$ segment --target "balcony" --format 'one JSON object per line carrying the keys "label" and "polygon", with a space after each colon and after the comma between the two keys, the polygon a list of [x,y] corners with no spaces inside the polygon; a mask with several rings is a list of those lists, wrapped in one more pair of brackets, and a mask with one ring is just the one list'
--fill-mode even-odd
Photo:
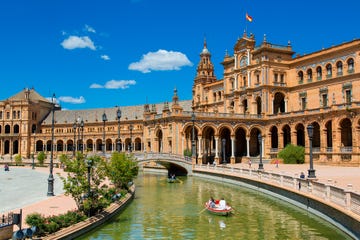
{"label": "balcony", "polygon": [[340,152],[343,153],[352,153],[352,146],[343,146],[345,147],[340,147]]}

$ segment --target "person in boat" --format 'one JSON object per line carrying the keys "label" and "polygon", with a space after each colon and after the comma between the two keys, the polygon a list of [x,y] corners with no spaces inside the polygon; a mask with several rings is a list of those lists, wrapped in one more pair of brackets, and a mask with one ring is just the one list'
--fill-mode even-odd
{"label": "person in boat", "polygon": [[224,198],[221,198],[220,202],[219,203],[219,209],[226,209],[226,200],[225,202]]}
{"label": "person in boat", "polygon": [[169,177],[173,180],[177,179],[176,178],[175,174],[171,174],[171,177]]}
{"label": "person in boat", "polygon": [[216,204],[215,205],[215,201],[213,197],[212,196],[209,200],[209,204],[210,208],[215,208]]}

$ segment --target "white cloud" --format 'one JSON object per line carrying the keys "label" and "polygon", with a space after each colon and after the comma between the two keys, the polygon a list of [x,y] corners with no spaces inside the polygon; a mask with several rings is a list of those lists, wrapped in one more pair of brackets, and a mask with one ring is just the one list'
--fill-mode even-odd
{"label": "white cloud", "polygon": [[77,104],[81,104],[86,102],[84,97],[82,96],[81,96],[78,98],[76,98],[68,96],[61,96],[60,98],[59,96],[59,101],[68,103]]}
{"label": "white cloud", "polygon": [[128,68],[130,70],[135,70],[139,71],[143,73],[148,73],[153,70],[157,71],[172,70],[180,70],[181,67],[186,66],[191,66],[193,65],[189,60],[186,55],[180,52],[170,51],[160,49],[156,52],[150,52],[142,56],[141,60],[138,62],[131,63]]}
{"label": "white cloud", "polygon": [[132,85],[135,85],[136,83],[136,81],[134,80],[109,80],[111,81],[107,81],[104,85],[99,85],[101,84],[94,83],[90,85],[90,88],[98,88],[115,89],[124,89],[128,88]]}
{"label": "white cloud", "polygon": [[110,57],[107,55],[101,55],[101,58],[106,61],[110,60]]}
{"label": "white cloud", "polygon": [[96,83],[94,83],[90,85],[90,88],[103,88],[105,87],[101,85]]}
{"label": "white cloud", "polygon": [[96,33],[96,32],[94,28],[88,25],[85,25],[85,29],[87,32]]}
{"label": "white cloud", "polygon": [[63,47],[63,48],[71,50],[73,49],[80,48],[89,48],[92,50],[96,50],[96,48],[92,40],[87,36],[80,37],[78,36],[69,36],[68,38],[64,40],[61,44]]}

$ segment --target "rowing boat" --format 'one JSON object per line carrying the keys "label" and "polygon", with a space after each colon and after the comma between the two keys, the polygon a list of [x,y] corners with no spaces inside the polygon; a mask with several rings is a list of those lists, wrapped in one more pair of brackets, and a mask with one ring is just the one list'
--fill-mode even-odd
{"label": "rowing boat", "polygon": [[223,216],[229,216],[227,215],[231,214],[232,210],[233,210],[231,206],[227,205],[226,206],[224,209],[222,209],[216,206],[217,207],[210,207],[209,201],[205,203],[205,209],[206,207],[207,211],[213,214]]}

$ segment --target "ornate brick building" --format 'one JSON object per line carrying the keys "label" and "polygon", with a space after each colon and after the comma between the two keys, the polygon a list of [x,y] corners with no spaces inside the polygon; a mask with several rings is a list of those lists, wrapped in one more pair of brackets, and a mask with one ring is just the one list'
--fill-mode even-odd
{"label": "ornate brick building", "polygon": [[[360,91],[360,40],[355,40],[302,56],[298,55],[294,56],[291,45],[281,46],[267,42],[265,35],[260,44],[256,45],[255,36],[245,34],[237,40],[233,49],[233,55],[225,54],[223,62],[223,79],[216,79],[210,53],[205,42],[201,52],[193,87],[193,100],[180,101],[175,90],[172,102],[152,105],[121,107],[122,115],[119,123],[117,116],[117,108],[112,108],[74,111],[55,109],[54,120],[54,151],[56,155],[64,153],[71,154],[77,149],[90,152],[115,151],[118,147],[123,151],[130,149],[135,151],[183,153],[185,149],[191,150],[193,139],[198,163],[219,162],[240,162],[252,157],[258,158],[260,151],[265,159],[276,158],[278,152],[290,143],[303,146],[308,153],[309,141],[306,127],[310,124],[314,127],[313,144],[313,155],[316,163],[327,164],[360,165],[360,151],[359,147],[360,135]],[[49,152],[51,148],[52,103],[39,95],[34,89],[26,89],[10,98],[0,102],[0,154],[7,157],[17,154],[28,157],[32,153],[42,151]],[[119,131],[121,140],[118,145]],[[102,119],[105,112],[106,118]]]}

